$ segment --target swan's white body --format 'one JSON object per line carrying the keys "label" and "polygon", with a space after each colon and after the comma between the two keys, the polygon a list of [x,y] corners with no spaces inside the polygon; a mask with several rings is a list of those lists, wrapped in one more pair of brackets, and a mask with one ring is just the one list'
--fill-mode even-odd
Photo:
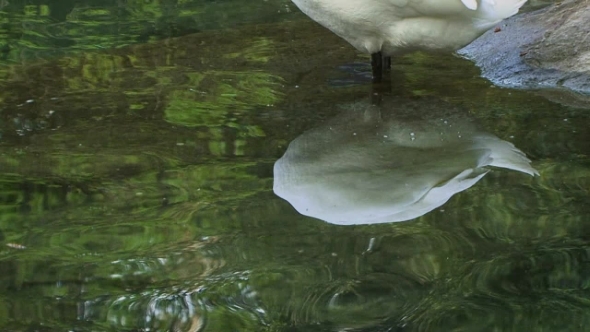
{"label": "swan's white body", "polygon": [[420,50],[433,51],[441,51],[456,50],[466,45],[499,22],[517,13],[526,0],[291,0],[308,16],[346,40],[361,52],[373,54],[381,51],[386,56]]}

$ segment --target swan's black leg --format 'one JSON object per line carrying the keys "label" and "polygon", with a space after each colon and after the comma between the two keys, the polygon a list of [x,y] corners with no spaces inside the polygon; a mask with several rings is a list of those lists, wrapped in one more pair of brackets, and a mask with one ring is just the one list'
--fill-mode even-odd
{"label": "swan's black leg", "polygon": [[371,55],[371,61],[373,78],[372,93],[372,105],[380,105],[384,95],[390,95],[392,90],[390,69],[391,70],[391,56],[383,56],[382,52],[378,52]]}
{"label": "swan's black leg", "polygon": [[389,70],[385,70],[384,76],[382,70],[382,79],[378,82],[374,82],[371,86],[371,92],[372,96],[371,100],[373,105],[380,105],[385,95],[386,96],[390,96],[392,93],[392,87],[391,76]]}
{"label": "swan's black leg", "polygon": [[371,100],[372,104],[377,106],[381,104],[381,102],[385,96],[390,96],[392,93],[392,84],[391,80],[389,76],[385,76],[382,82],[376,83],[377,84],[372,84],[371,89]]}
{"label": "swan's black leg", "polygon": [[391,69],[391,56],[384,56],[383,59],[383,68],[385,72],[389,72]]}
{"label": "swan's black leg", "polygon": [[384,56],[382,52],[378,52],[371,54],[371,60],[373,80],[374,83],[379,83],[383,81],[383,77],[384,73],[389,74],[391,67],[391,56]]}
{"label": "swan's black leg", "polygon": [[382,52],[379,52],[371,54],[371,62],[373,81],[374,83],[378,83],[382,81],[383,75],[383,59]]}

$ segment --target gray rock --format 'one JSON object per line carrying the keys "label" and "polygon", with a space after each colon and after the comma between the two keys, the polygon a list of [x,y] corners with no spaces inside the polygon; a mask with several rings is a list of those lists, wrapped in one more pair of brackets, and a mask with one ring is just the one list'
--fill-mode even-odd
{"label": "gray rock", "polygon": [[540,89],[549,88],[560,90],[569,90],[581,95],[582,100],[587,101],[590,94],[590,0],[569,0],[539,10],[515,16],[501,23],[498,27],[487,32],[468,46],[458,51],[460,55],[474,61],[482,70],[482,75],[497,85],[512,88]]}

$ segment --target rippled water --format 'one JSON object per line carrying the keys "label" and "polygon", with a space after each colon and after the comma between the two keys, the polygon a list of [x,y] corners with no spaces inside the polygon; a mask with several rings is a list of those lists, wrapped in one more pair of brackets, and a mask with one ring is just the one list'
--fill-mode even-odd
{"label": "rippled water", "polygon": [[[494,331],[583,331],[590,322],[590,157],[590,112],[562,95],[494,88],[471,63],[456,57],[415,54],[394,60],[392,93],[372,107],[369,60],[304,17],[287,1],[46,1],[43,5],[13,0],[0,2],[0,330],[7,331],[405,331],[436,330]],[[335,210],[314,200],[301,206],[272,190],[279,174],[272,170],[287,151],[292,155],[285,177],[304,187],[303,195],[348,202]],[[408,221],[362,225],[338,225],[362,212],[384,211],[414,213]],[[310,202],[339,217],[332,220],[309,212]],[[522,173],[528,163],[519,151],[527,155],[539,176]]]}

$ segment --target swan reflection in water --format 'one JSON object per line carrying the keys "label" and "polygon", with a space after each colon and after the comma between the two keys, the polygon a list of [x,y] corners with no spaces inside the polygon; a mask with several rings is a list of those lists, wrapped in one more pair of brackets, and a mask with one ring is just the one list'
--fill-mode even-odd
{"label": "swan reflection in water", "polygon": [[299,213],[320,219],[330,223],[344,225],[394,222],[410,220],[421,216],[444,204],[454,195],[471,187],[490,171],[488,165],[522,172],[533,176],[539,173],[530,166],[530,160],[512,144],[488,133],[478,131],[473,123],[458,111],[438,100],[422,99],[412,101],[388,99],[376,107],[366,102],[354,104],[337,117],[319,127],[306,132],[291,142],[286,152],[274,165],[274,192],[280,197],[288,201]]}

